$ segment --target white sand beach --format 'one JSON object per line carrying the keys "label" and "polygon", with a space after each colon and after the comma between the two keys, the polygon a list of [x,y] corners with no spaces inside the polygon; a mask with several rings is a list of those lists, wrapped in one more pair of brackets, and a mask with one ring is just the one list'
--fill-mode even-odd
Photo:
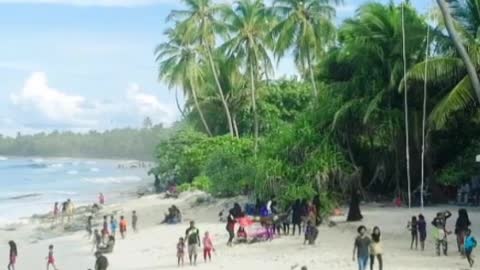
{"label": "white sand beach", "polygon": [[[190,220],[195,220],[202,234],[207,230],[211,233],[216,249],[212,263],[204,264],[202,258],[196,268],[213,270],[220,269],[236,270],[293,269],[306,265],[310,269],[357,269],[357,264],[352,261],[352,248],[357,226],[363,224],[370,228],[376,225],[381,227],[385,252],[384,257],[384,269],[395,270],[426,269],[468,269],[466,260],[458,256],[454,234],[449,239],[449,247],[450,253],[448,257],[435,257],[434,246],[429,233],[425,252],[410,250],[410,235],[406,228],[407,221],[411,215],[420,213],[419,209],[398,209],[390,207],[371,206],[362,206],[364,222],[347,224],[339,221],[345,217],[333,219],[338,221],[338,225],[331,228],[324,225],[320,227],[319,238],[315,246],[303,246],[303,236],[283,236],[270,242],[234,246],[230,248],[226,246],[227,234],[224,223],[218,222],[218,213],[226,203],[231,206],[234,200],[220,200],[195,206],[198,197],[203,195],[199,193],[186,193],[176,200],[170,199],[163,199],[158,195],[147,196],[120,204],[105,207],[100,214],[117,212],[117,216],[124,214],[129,220],[133,209],[137,211],[139,218],[139,233],[134,233],[130,230],[125,240],[118,239],[113,254],[107,255],[111,270],[145,270],[178,269],[176,262],[176,244],[179,237],[183,236]],[[0,265],[6,265],[8,256],[8,240],[15,240],[18,246],[19,256],[16,270],[28,270],[45,269],[48,245],[54,244],[58,269],[63,270],[82,270],[93,269],[95,259],[91,251],[92,245],[83,231],[72,233],[46,229],[44,224],[21,225],[16,231],[1,231],[0,236],[0,255]],[[182,224],[174,225],[160,225],[167,208],[174,203],[183,211],[184,220]],[[476,209],[469,209],[475,235],[479,236],[480,217]],[[429,224],[436,211],[444,208],[436,207],[426,209],[424,213]],[[454,214],[447,227],[453,231],[457,209],[449,208]],[[34,240],[42,237],[48,237],[43,240]],[[186,265],[185,269],[195,269]]]}

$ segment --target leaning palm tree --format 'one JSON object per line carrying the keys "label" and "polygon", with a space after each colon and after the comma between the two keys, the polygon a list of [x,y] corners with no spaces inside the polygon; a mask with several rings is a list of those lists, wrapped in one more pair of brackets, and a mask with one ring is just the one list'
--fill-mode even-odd
{"label": "leaning palm tree", "polygon": [[272,69],[271,62],[268,54],[267,41],[267,32],[269,23],[268,20],[269,12],[261,0],[242,0],[236,2],[234,9],[225,9],[224,14],[228,30],[231,35],[229,39],[221,46],[227,51],[229,55],[242,61],[245,69],[248,71],[250,78],[250,84],[252,108],[254,119],[255,153],[257,151],[258,145],[259,128],[258,117],[256,109],[256,84],[260,78],[258,72],[264,70],[265,74]]}
{"label": "leaning palm tree", "polygon": [[170,88],[181,86],[188,96],[192,95],[194,103],[206,132],[207,132],[210,137],[212,134],[199,104],[197,90],[203,78],[202,67],[200,60],[198,47],[197,49],[195,45],[187,44],[182,39],[175,31],[167,30],[167,34],[170,40],[157,46],[155,50],[156,60],[159,64],[159,78],[165,80]]}
{"label": "leaning palm tree", "polygon": [[225,98],[223,89],[218,77],[218,71],[213,58],[212,52],[215,47],[215,40],[218,34],[222,32],[223,26],[216,18],[217,14],[221,7],[213,4],[211,0],[182,0],[187,7],[187,10],[173,10],[168,17],[167,20],[177,22],[178,31],[182,34],[183,38],[187,40],[191,43],[195,42],[200,44],[207,59],[215,81],[218,93],[225,111],[229,130],[232,137],[234,135],[232,120],[229,108]]}
{"label": "leaning palm tree", "polygon": [[273,5],[274,12],[280,19],[279,23],[272,29],[272,35],[276,41],[276,45],[274,51],[277,59],[282,58],[289,50],[293,48],[295,62],[302,73],[308,73],[312,84],[314,96],[317,97],[318,93],[314,75],[313,67],[317,58],[335,41],[335,26],[333,20],[335,16],[335,10],[332,4],[339,4],[342,0],[305,0],[301,1],[295,0],[274,0]]}

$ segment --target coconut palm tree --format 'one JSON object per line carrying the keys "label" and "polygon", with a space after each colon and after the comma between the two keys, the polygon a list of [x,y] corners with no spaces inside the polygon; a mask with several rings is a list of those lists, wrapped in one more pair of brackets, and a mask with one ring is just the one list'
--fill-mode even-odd
{"label": "coconut palm tree", "polygon": [[179,35],[180,34],[171,29],[166,31],[170,40],[157,46],[155,50],[156,60],[159,64],[159,78],[167,82],[168,86],[171,88],[178,86],[182,87],[187,95],[193,97],[195,108],[198,112],[206,132],[212,137],[212,134],[205,118],[199,104],[197,90],[201,84],[203,77],[202,65],[200,61],[199,50],[195,45],[185,43]]}
{"label": "coconut palm tree", "polygon": [[173,10],[166,20],[178,22],[176,26],[183,37],[191,43],[198,43],[201,47],[214,77],[218,93],[225,111],[229,130],[231,136],[234,136],[234,131],[230,111],[221,85],[218,76],[218,68],[215,64],[213,57],[213,50],[215,47],[215,42],[217,35],[223,33],[223,24],[216,19],[221,6],[213,4],[211,0],[182,0],[187,7],[185,10]]}
{"label": "coconut palm tree", "polygon": [[252,108],[254,119],[255,153],[258,147],[259,125],[258,117],[256,107],[256,84],[260,78],[259,74],[263,70],[266,75],[272,68],[271,62],[268,53],[267,42],[267,38],[269,23],[268,19],[270,15],[262,0],[242,0],[235,2],[233,10],[229,8],[223,11],[227,28],[230,35],[229,39],[222,45],[229,55],[242,61],[245,69],[249,73]]}
{"label": "coconut palm tree", "polygon": [[301,1],[295,0],[274,0],[273,5],[274,12],[280,19],[279,23],[273,28],[272,33],[276,44],[274,50],[277,59],[282,58],[291,48],[293,50],[295,61],[300,71],[305,74],[309,74],[313,89],[314,96],[318,97],[318,90],[316,84],[313,67],[318,59],[335,40],[335,26],[333,20],[335,16],[335,10],[332,4],[339,4],[342,0],[305,0]]}

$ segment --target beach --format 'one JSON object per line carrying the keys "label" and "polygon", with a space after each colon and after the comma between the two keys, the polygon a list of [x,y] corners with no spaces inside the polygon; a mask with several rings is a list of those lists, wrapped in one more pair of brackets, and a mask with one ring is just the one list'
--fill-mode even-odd
{"label": "beach", "polygon": [[[133,233],[130,229],[125,240],[118,239],[113,253],[107,255],[112,270],[136,270],[177,269],[176,258],[176,244],[179,237],[183,236],[190,220],[195,220],[201,234],[208,230],[212,236],[216,250],[212,263],[204,264],[203,259],[199,259],[198,269],[227,269],[231,270],[256,269],[295,269],[305,265],[312,269],[357,269],[357,263],[352,261],[353,240],[356,235],[356,227],[364,223],[370,229],[377,225],[381,227],[384,250],[384,269],[396,269],[400,270],[415,269],[467,269],[467,262],[458,255],[454,234],[449,237],[449,257],[438,257],[434,255],[434,244],[429,233],[425,252],[410,250],[410,234],[406,228],[410,215],[420,213],[419,209],[403,209],[373,205],[362,206],[364,218],[363,222],[351,223],[343,223],[344,217],[331,218],[338,223],[333,227],[322,225],[319,229],[319,237],[315,246],[303,246],[303,236],[282,236],[272,241],[246,245],[237,245],[232,248],[226,246],[227,236],[224,223],[218,221],[218,212],[225,207],[231,207],[234,202],[243,200],[243,198],[225,200],[213,199],[200,192],[183,193],[178,199],[163,199],[163,195],[151,195],[106,206],[98,216],[109,213],[126,216],[129,221],[132,210],[136,210],[139,217],[139,232]],[[41,269],[45,267],[49,244],[53,244],[55,248],[55,255],[59,269],[93,269],[95,259],[91,251],[92,245],[84,231],[72,232],[65,232],[57,228],[54,234],[44,234],[45,239],[40,239],[41,232],[48,230],[50,224],[34,218],[29,225],[23,225],[14,231],[3,231],[0,235],[0,240],[5,244],[0,246],[0,254],[8,254],[7,241],[12,239],[17,242],[19,250],[17,269]],[[183,213],[183,223],[175,225],[160,225],[165,213],[172,204],[177,205]],[[475,225],[480,223],[477,209],[469,209],[474,235],[478,235],[479,231]],[[444,207],[425,208],[424,214],[428,224],[436,212]],[[454,215],[448,221],[448,228],[453,230],[456,217],[456,208],[449,208]],[[85,216],[78,216],[75,223],[80,222]],[[0,264],[8,264],[4,255],[5,261],[0,260]],[[94,224],[98,224],[101,219],[96,219]],[[195,269],[190,266],[184,266],[188,269]]]}

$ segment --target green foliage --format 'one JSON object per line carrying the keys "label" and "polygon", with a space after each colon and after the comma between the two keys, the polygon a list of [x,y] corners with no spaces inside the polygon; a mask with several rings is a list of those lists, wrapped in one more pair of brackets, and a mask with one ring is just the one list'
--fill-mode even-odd
{"label": "green foliage", "polygon": [[211,192],[212,188],[212,182],[209,177],[202,175],[195,177],[191,185],[195,189],[207,192]]}
{"label": "green foliage", "polygon": [[461,185],[471,180],[472,175],[478,175],[480,170],[480,164],[476,162],[476,156],[480,154],[480,142],[478,139],[470,145],[461,153],[453,160],[446,165],[443,169],[438,172],[437,179],[438,182],[445,185],[455,185],[453,186]]}

